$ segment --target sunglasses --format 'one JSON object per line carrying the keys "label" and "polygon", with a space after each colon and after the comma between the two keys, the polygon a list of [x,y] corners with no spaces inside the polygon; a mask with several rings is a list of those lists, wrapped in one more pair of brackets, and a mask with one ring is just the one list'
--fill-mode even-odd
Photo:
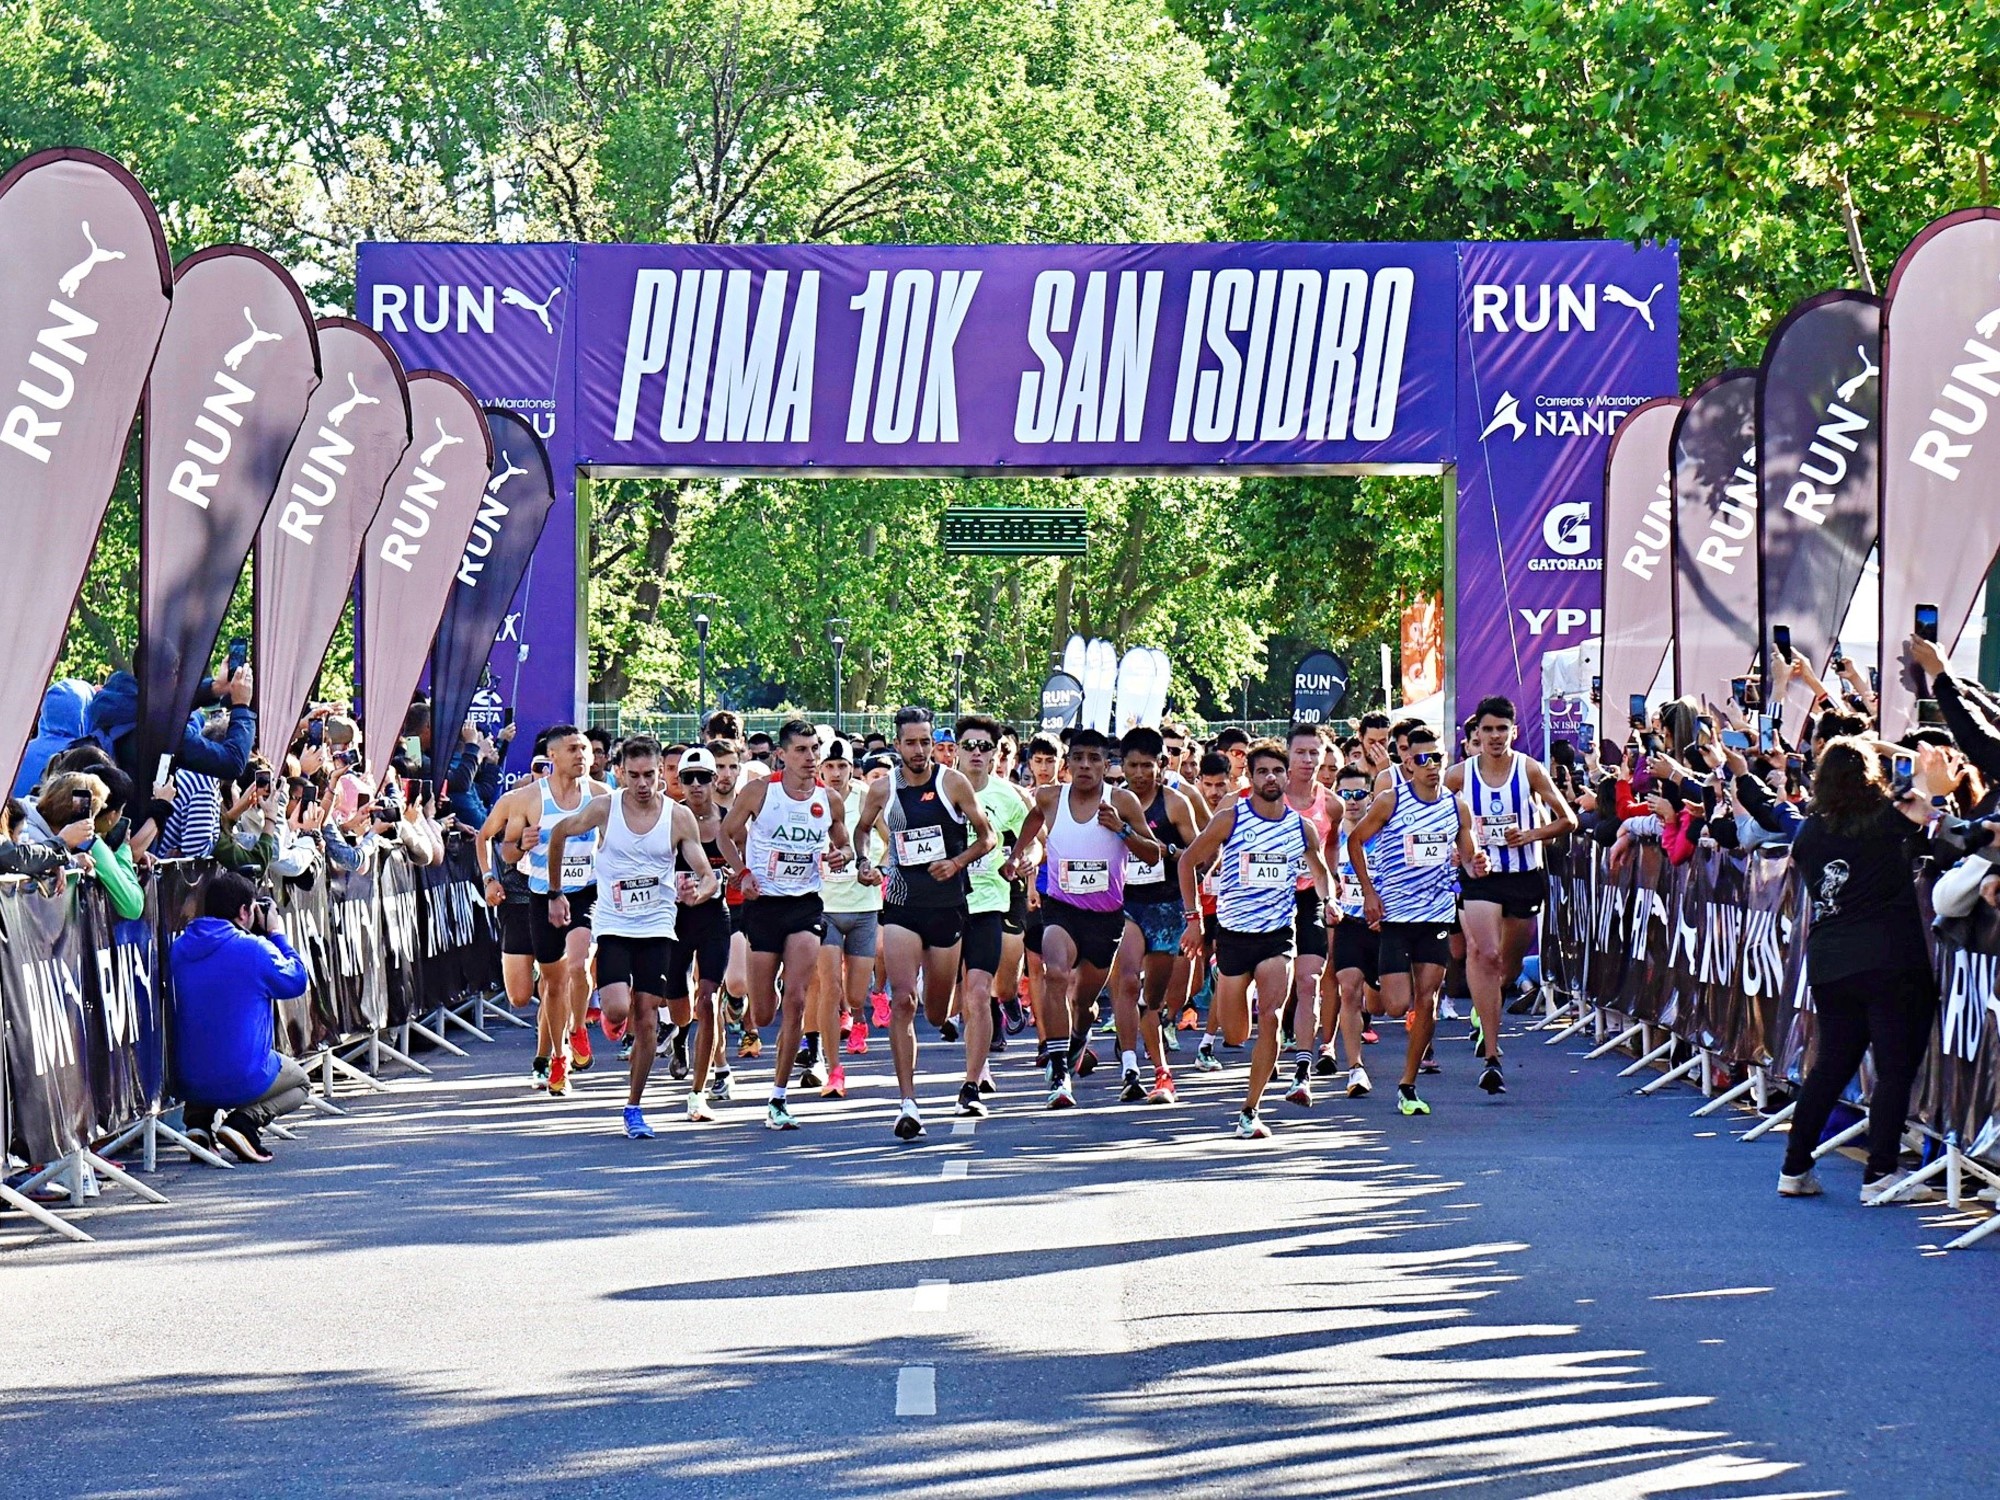
{"label": "sunglasses", "polygon": [[996,747],[994,742],[981,739],[968,739],[957,742],[958,748],[970,753],[985,753],[993,751]]}
{"label": "sunglasses", "polygon": [[1418,766],[1427,766],[1440,764],[1444,758],[1437,752],[1417,752],[1410,757],[1412,764]]}
{"label": "sunglasses", "polygon": [[714,782],[714,773],[702,771],[689,771],[679,774],[677,778],[682,785],[704,785]]}
{"label": "sunglasses", "polygon": [[1361,789],[1343,789],[1338,791],[1337,795],[1341,800],[1349,802],[1359,802],[1368,800],[1370,794],[1367,788]]}

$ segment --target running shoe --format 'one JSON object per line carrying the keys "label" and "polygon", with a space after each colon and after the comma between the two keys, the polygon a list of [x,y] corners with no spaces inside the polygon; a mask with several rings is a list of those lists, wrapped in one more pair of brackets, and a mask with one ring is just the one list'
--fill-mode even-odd
{"label": "running shoe", "polygon": [[1223,1070],[1223,1064],[1209,1045],[1205,1042],[1198,1047],[1195,1056],[1195,1064],[1197,1071],[1214,1072]]}
{"label": "running shoe", "polygon": [[1122,1076],[1119,1102],[1131,1103],[1140,1102],[1145,1098],[1145,1090],[1140,1080],[1140,1076],[1136,1068],[1126,1070]]}
{"label": "running shoe", "polygon": [[920,1112],[913,1101],[905,1100],[901,1105],[897,1119],[893,1128],[897,1138],[904,1141],[917,1140],[925,1135],[925,1127]]}
{"label": "running shoe", "polygon": [[1501,1068],[1497,1062],[1489,1060],[1483,1069],[1478,1082],[1478,1087],[1490,1095],[1497,1095],[1506,1093],[1506,1086]]}
{"label": "running shoe", "polygon": [[1329,1046],[1321,1050],[1313,1066],[1313,1072],[1319,1077],[1331,1077],[1340,1072],[1333,1048]]}
{"label": "running shoe", "polygon": [[1374,1045],[1379,1043],[1379,1036],[1371,1022],[1365,1022],[1361,1035],[1361,1039],[1365,1045]]}
{"label": "running shoe", "polygon": [[819,1058],[815,1057],[804,1063],[800,1070],[800,1079],[802,1086],[810,1088],[820,1087],[824,1081]]}
{"label": "running shoe", "polygon": [[[1920,1183],[1907,1189],[1903,1185],[1912,1174],[1900,1169],[1863,1183],[1858,1197],[1864,1206],[1882,1206],[1890,1204],[1911,1205],[1926,1204],[1940,1201],[1941,1195],[1929,1185]],[[223,1138],[224,1131],[218,1129],[218,1138]]]}
{"label": "running shoe", "polygon": [[1267,1139],[1273,1134],[1269,1124],[1263,1120],[1260,1114],[1252,1111],[1243,1111],[1238,1116],[1234,1132],[1237,1139]]}
{"label": "running shoe", "polygon": [[685,1115],[686,1120],[690,1122],[714,1122],[718,1117],[710,1107],[708,1097],[705,1093],[695,1092],[688,1096]]}
{"label": "running shoe", "polygon": [[1161,1033],[1162,1044],[1165,1051],[1176,1054],[1180,1049],[1177,1028],[1163,1025]]}
{"label": "running shoe", "polygon": [[1364,1098],[1371,1092],[1372,1083],[1364,1066],[1357,1064],[1349,1070],[1346,1091],[1348,1098]]}
{"label": "running shoe", "polygon": [[798,1125],[785,1100],[773,1099],[768,1102],[764,1124],[768,1130],[787,1131],[798,1129]]}
{"label": "running shoe", "polygon": [[1313,1092],[1309,1073],[1302,1070],[1295,1074],[1292,1085],[1285,1097],[1288,1102],[1310,1110],[1313,1102]]}
{"label": "running shoe", "polygon": [[722,1068],[713,1075],[711,1088],[707,1093],[715,1102],[730,1102],[732,1095],[733,1074],[728,1068]]}
{"label": "running shoe", "polygon": [[1791,1197],[1810,1197],[1822,1195],[1824,1188],[1815,1171],[1810,1168],[1802,1174],[1792,1174],[1780,1173],[1777,1191],[1780,1196]]}
{"label": "running shoe", "polygon": [[1061,1077],[1053,1082],[1047,1100],[1047,1107],[1051,1110],[1066,1109],[1074,1107],[1076,1103],[1074,1076],[1066,1072]]}
{"label": "running shoe", "polygon": [[572,1029],[569,1039],[572,1070],[576,1072],[587,1071],[592,1065],[594,1058],[587,1031],[584,1026],[578,1026]]}
{"label": "running shoe", "polygon": [[859,1056],[866,1055],[869,1051],[869,1029],[867,1021],[857,1020],[848,1031],[844,1047],[848,1055]]}
{"label": "running shoe", "polygon": [[724,991],[721,998],[724,1011],[729,1025],[734,1028],[740,1028],[747,1015],[749,997],[732,995]]}
{"label": "running shoe", "polygon": [[1162,1068],[1156,1070],[1153,1086],[1146,1096],[1146,1103],[1151,1104],[1177,1104],[1177,1093],[1173,1075],[1169,1070]]}
{"label": "running shoe", "polygon": [[822,1097],[843,1100],[846,1096],[846,1080],[843,1066],[837,1063],[829,1070],[826,1081],[821,1090]]}
{"label": "running shoe", "polygon": [[739,1059],[755,1059],[761,1056],[762,1049],[761,1034],[754,1029],[746,1028],[737,1055]]}
{"label": "running shoe", "polygon": [[802,1037],[794,1059],[795,1066],[806,1066],[816,1057],[816,1047],[813,1042]]}
{"label": "running shoe", "polygon": [[961,1085],[957,1098],[957,1111],[959,1115],[979,1118],[985,1117],[990,1113],[981,1096],[981,1085],[976,1082],[966,1082]]}
{"label": "running shoe", "polygon": [[637,1140],[655,1138],[655,1133],[646,1120],[640,1106],[627,1106],[623,1112],[624,1132],[627,1138]]}
{"label": "running shoe", "polygon": [[586,1025],[597,1023],[601,1021],[602,1013],[599,995],[598,991],[592,991],[587,1006],[585,1021]]}
{"label": "running shoe", "polygon": [[992,1078],[990,1068],[982,1068],[978,1084],[979,1092],[983,1095],[993,1095],[998,1093],[997,1085]]}
{"label": "running shoe", "polygon": [[871,1022],[878,1029],[886,1028],[890,1022],[890,1003],[887,993],[881,990],[871,991]]}
{"label": "running shoe", "polygon": [[550,1071],[550,1060],[546,1058],[536,1058],[533,1065],[532,1080],[532,1088],[536,1091],[545,1091],[548,1087]]}
{"label": "running shoe", "polygon": [[1079,1076],[1087,1076],[1096,1068],[1099,1060],[1094,1051],[1087,1045],[1073,1063],[1073,1070]]}
{"label": "running shoe", "polygon": [[1419,1064],[1419,1073],[1426,1075],[1436,1075],[1441,1073],[1441,1068],[1435,1056],[1434,1047],[1427,1047],[1422,1059]]}
{"label": "running shoe", "polygon": [[214,1141],[244,1164],[263,1164],[273,1160],[272,1154],[263,1146],[259,1130],[239,1113],[231,1112],[214,1126]]}
{"label": "running shoe", "polygon": [[1008,1035],[1020,1035],[1026,1028],[1028,1019],[1025,1009],[1017,997],[1002,1002],[1002,1007],[1005,1018],[1005,1030]]}
{"label": "running shoe", "polygon": [[634,1049],[634,1042],[630,1036],[626,1036],[619,1044],[618,1058],[621,1063],[629,1063]]}
{"label": "running shoe", "polygon": [[1003,1026],[996,1026],[992,1032],[988,1047],[990,1053],[1004,1053],[1007,1049],[1007,1043],[1005,1031]]}
{"label": "running shoe", "polygon": [[1470,1021],[1470,1028],[1471,1050],[1475,1055],[1483,1056],[1485,1052],[1482,1024],[1476,1010]]}
{"label": "running shoe", "polygon": [[1117,1029],[1116,1016],[1108,1013],[1098,1029],[1098,1035],[1105,1036],[1115,1036]]}
{"label": "running shoe", "polygon": [[1459,1016],[1454,997],[1446,996],[1441,999],[1439,1011],[1439,1018],[1445,1020],[1458,1020]]}
{"label": "running shoe", "polygon": [[547,1090],[551,1096],[560,1096],[568,1093],[568,1070],[566,1057],[559,1055],[551,1060],[548,1073]]}
{"label": "running shoe", "polygon": [[600,1013],[596,1019],[601,1033],[607,1041],[622,1042],[629,1039],[630,1021],[616,1022]]}
{"label": "running shoe", "polygon": [[938,1026],[938,1034],[941,1040],[948,1043],[955,1042],[959,1039],[959,1028],[955,1019],[948,1016]]}
{"label": "running shoe", "polygon": [[671,1049],[669,1071],[672,1078],[677,1080],[686,1078],[690,1071],[689,1050],[690,1028],[679,1028],[673,1041]]}
{"label": "running shoe", "polygon": [[1430,1106],[1418,1096],[1414,1085],[1399,1084],[1397,1105],[1399,1113],[1405,1116],[1427,1115],[1431,1114]]}
{"label": "running shoe", "polygon": [[1181,1012],[1176,1029],[1183,1031],[1195,1030],[1199,1027],[1200,1019],[1194,1006],[1190,1003]]}
{"label": "running shoe", "polygon": [[1281,1055],[1296,1050],[1296,1041],[1290,1030],[1281,1028],[1279,1035],[1279,1051]]}

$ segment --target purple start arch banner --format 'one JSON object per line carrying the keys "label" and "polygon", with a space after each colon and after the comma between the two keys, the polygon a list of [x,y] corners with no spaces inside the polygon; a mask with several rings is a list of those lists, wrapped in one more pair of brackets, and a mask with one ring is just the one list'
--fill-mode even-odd
{"label": "purple start arch banner", "polygon": [[1042,246],[723,246],[368,244],[359,252],[357,314],[412,366],[441,369],[531,422],[547,444],[560,489],[535,561],[502,625],[476,710],[542,724],[580,712],[585,686],[575,475],[712,474],[1457,473],[1457,504],[1447,528],[1452,689],[1460,704],[1492,691],[1517,697],[1530,742],[1565,724],[1544,685],[1543,655],[1593,638],[1602,601],[1594,530],[1605,447],[1625,411],[1677,387],[1677,260],[1673,247],[1554,241],[1534,244],[1201,244]]}

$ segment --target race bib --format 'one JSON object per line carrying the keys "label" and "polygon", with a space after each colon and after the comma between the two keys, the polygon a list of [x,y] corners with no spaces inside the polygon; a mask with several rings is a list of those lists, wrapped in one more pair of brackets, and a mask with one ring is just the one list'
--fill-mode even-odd
{"label": "race bib", "polygon": [[777,879],[809,879],[818,867],[818,855],[816,851],[802,851],[786,849],[773,849],[770,854],[767,867],[767,876]]}
{"label": "race bib", "polygon": [[1519,827],[1519,820],[1516,814],[1509,812],[1497,812],[1475,818],[1475,842],[1489,848],[1506,847],[1508,834]]}
{"label": "race bib", "polygon": [[642,877],[613,883],[611,887],[612,906],[614,913],[625,914],[648,912],[656,909],[663,903],[665,892],[658,877]]}
{"label": "race bib", "polygon": [[971,864],[967,869],[968,874],[975,877],[990,875],[997,875],[1009,852],[1005,847],[996,846]]}
{"label": "race bib", "polygon": [[829,864],[822,873],[823,884],[830,887],[854,885],[858,883],[858,863],[851,857],[841,869],[835,870]]}
{"label": "race bib", "polygon": [[1411,830],[1405,833],[1404,850],[1406,864],[1414,868],[1433,868],[1450,864],[1456,835],[1449,832],[1422,832]]}
{"label": "race bib", "polygon": [[1109,862],[1104,860],[1064,860],[1058,865],[1058,890],[1067,895],[1086,895],[1106,893],[1109,889]]}
{"label": "race bib", "polygon": [[1123,874],[1124,883],[1128,886],[1159,884],[1165,880],[1165,858],[1148,864],[1129,855],[1124,859]]}
{"label": "race bib", "polygon": [[1212,866],[1202,877],[1200,883],[1200,889],[1205,895],[1213,897],[1219,894],[1220,882],[1219,867]]}
{"label": "race bib", "polygon": [[899,865],[906,868],[927,865],[945,858],[942,826],[930,825],[917,828],[898,830],[894,833],[896,858]]}
{"label": "race bib", "polygon": [[1266,890],[1294,887],[1295,872],[1291,857],[1283,853],[1249,850],[1241,854],[1239,866],[1239,884],[1245,889]]}
{"label": "race bib", "polygon": [[561,884],[565,890],[572,889],[591,883],[594,877],[594,863],[592,855],[588,852],[572,854],[567,848],[561,866]]}

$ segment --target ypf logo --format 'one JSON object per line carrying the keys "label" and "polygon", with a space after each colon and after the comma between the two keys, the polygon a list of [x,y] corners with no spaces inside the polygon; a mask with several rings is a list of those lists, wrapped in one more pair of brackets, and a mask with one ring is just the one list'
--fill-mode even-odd
{"label": "ypf logo", "polygon": [[1578,557],[1587,553],[1591,548],[1590,504],[1587,500],[1554,505],[1545,517],[1543,525],[1543,540],[1548,549],[1559,557]]}

